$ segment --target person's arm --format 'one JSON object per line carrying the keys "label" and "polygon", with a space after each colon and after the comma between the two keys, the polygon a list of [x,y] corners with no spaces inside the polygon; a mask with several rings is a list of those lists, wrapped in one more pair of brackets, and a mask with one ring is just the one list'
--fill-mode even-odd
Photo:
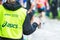
{"label": "person's arm", "polygon": [[33,0],[29,1],[31,2],[31,6],[29,10],[28,11],[29,14],[33,9],[35,5],[35,1]]}
{"label": "person's arm", "polygon": [[23,33],[26,35],[28,35],[32,33],[37,29],[35,28],[39,25],[35,22],[31,25],[29,15],[28,13],[27,16],[23,25]]}

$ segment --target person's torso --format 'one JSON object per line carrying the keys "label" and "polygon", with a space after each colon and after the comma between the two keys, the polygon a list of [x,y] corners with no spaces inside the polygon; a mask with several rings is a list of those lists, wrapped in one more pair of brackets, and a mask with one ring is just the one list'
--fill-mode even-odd
{"label": "person's torso", "polygon": [[38,0],[36,1],[37,5],[37,8],[45,7],[47,0]]}
{"label": "person's torso", "polygon": [[[23,27],[22,26],[24,22],[26,16],[26,14],[25,15],[26,11],[23,8],[21,8],[15,11],[11,11],[4,8],[3,5],[0,10],[0,35],[1,37],[12,38],[12,39],[20,39],[22,36],[23,33],[22,33],[23,32],[23,29],[22,29]],[[24,11],[24,12],[23,11]],[[24,12],[25,12],[25,13]]]}

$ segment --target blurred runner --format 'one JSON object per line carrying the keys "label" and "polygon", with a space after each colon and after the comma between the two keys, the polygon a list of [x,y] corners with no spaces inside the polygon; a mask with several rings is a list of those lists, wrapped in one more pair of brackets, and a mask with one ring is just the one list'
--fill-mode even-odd
{"label": "blurred runner", "polygon": [[47,10],[49,10],[48,0],[36,0],[38,12],[39,12],[40,16],[39,16],[41,20],[44,20],[41,22],[44,22],[45,18],[45,13],[46,7],[47,5]]}

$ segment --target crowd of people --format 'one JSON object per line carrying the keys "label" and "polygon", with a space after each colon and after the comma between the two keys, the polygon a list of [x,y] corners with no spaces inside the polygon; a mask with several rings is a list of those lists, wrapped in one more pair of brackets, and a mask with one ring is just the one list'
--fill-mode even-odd
{"label": "crowd of people", "polygon": [[[53,18],[56,18],[57,14],[58,16],[57,9],[57,2],[56,4],[54,3],[58,1],[57,0],[55,1],[50,2],[53,3],[51,4],[53,5],[49,4],[49,0],[0,0],[0,40],[24,40],[23,34],[28,35],[32,34],[36,29],[37,27],[41,26],[41,22],[40,22],[43,17],[43,21],[45,17],[45,12],[46,14],[47,10],[51,10],[53,15]],[[34,15],[36,10],[38,11],[39,15],[37,19],[36,20]],[[50,5],[51,5],[51,6],[50,7]],[[49,16],[49,13],[48,14]],[[44,15],[43,16],[43,14],[44,14]]]}

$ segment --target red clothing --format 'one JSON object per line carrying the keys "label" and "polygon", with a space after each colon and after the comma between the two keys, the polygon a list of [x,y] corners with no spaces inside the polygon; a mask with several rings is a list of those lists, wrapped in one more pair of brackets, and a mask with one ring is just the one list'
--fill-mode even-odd
{"label": "red clothing", "polygon": [[37,6],[37,8],[45,7],[46,5],[47,0],[36,0]]}

